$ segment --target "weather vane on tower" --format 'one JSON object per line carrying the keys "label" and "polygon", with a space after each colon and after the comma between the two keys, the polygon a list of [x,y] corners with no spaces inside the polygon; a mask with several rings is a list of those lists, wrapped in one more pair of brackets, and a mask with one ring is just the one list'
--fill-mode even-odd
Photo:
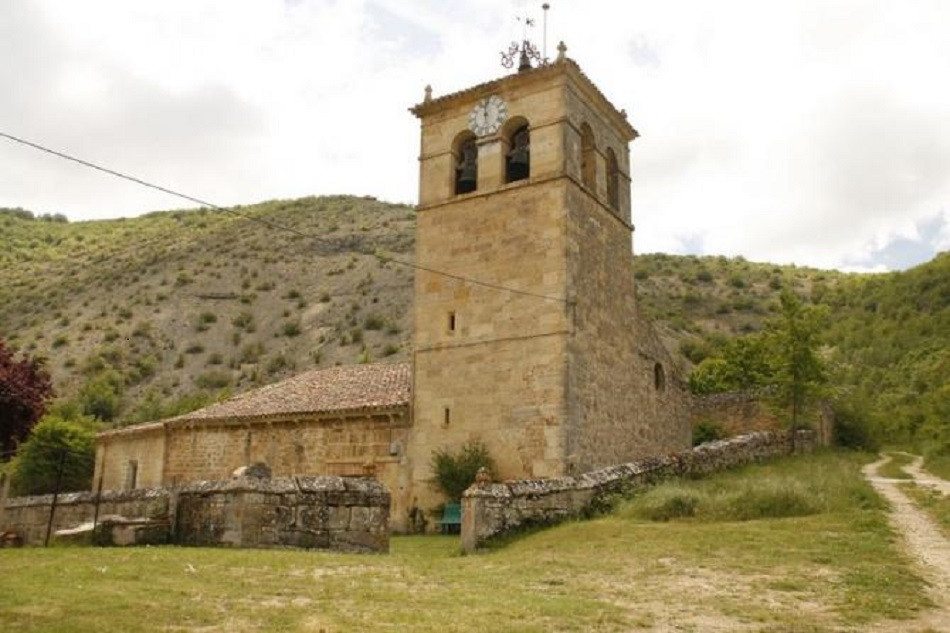
{"label": "weather vane on tower", "polygon": [[522,42],[513,41],[506,52],[501,51],[501,65],[508,70],[513,67],[517,57],[518,60],[518,72],[529,70],[534,67],[533,62],[538,66],[543,66],[549,63],[546,53],[547,12],[550,7],[549,3],[545,3],[541,5],[544,12],[543,31],[543,46],[541,51],[528,39],[527,29],[534,26],[535,20],[530,17],[518,17],[517,20],[522,23]]}

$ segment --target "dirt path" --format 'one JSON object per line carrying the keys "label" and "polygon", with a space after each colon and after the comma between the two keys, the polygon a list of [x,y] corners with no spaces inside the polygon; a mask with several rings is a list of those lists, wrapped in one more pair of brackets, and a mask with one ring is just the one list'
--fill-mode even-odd
{"label": "dirt path", "polygon": [[[883,478],[878,475],[878,468],[891,460],[888,455],[879,460],[864,467],[864,473],[874,487],[891,505],[890,521],[897,532],[903,536],[908,554],[914,559],[921,574],[930,584],[929,593],[937,607],[912,623],[905,622],[893,629],[887,628],[883,630],[908,631],[950,631],[950,543],[941,533],[937,525],[924,513],[900,490],[899,484],[911,481]],[[904,470],[914,477],[915,482],[937,488],[947,494],[948,484],[920,470],[922,458],[918,458]]]}

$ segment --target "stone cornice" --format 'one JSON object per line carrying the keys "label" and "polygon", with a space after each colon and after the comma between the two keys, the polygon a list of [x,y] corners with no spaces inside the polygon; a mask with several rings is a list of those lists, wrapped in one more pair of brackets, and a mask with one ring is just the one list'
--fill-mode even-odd
{"label": "stone cornice", "polygon": [[570,78],[586,95],[592,103],[598,103],[604,106],[603,111],[614,126],[625,134],[627,141],[631,141],[639,135],[625,117],[603,94],[572,59],[566,58],[562,61],[526,71],[515,73],[456,92],[419,103],[408,110],[421,119],[440,111],[477,100],[493,94],[507,90],[521,83],[544,81],[560,75]]}

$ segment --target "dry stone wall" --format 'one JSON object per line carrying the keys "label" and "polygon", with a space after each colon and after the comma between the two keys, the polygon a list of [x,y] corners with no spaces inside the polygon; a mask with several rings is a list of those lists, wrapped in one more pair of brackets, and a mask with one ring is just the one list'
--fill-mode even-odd
{"label": "dry stone wall", "polygon": [[[0,531],[16,533],[25,545],[42,544],[45,540],[53,495],[39,495],[24,497],[15,497],[6,500]],[[167,519],[169,515],[169,490],[161,488],[103,492],[99,500],[98,517],[103,518],[110,516],[117,516],[156,519]],[[84,523],[92,522],[96,516],[96,494],[91,492],[76,492],[58,495],[53,515],[52,532],[73,528]]]}
{"label": "dry stone wall", "polygon": [[223,482],[204,482],[190,486],[179,496],[176,523],[177,541],[184,545],[254,547],[293,547],[331,549],[339,551],[388,552],[390,493],[376,480],[332,477],[298,477],[268,480],[245,478]]}
{"label": "dry stone wall", "polygon": [[[166,526],[167,538],[157,538],[154,529],[140,532],[151,542],[166,542],[202,546],[318,548],[360,552],[388,552],[390,493],[380,482],[372,479],[331,477],[301,477],[266,479],[244,477],[228,481],[195,483],[179,489],[159,488],[104,492],[99,499],[98,522],[121,529],[131,523]],[[42,544],[45,539],[53,495],[10,498],[5,502],[0,531],[15,533],[25,545]],[[53,532],[72,529],[95,520],[97,497],[95,492],[60,494],[53,515]],[[137,540],[124,538],[114,544],[137,544]]]}
{"label": "dry stone wall", "polygon": [[[646,487],[665,478],[706,474],[792,452],[792,447],[788,433],[762,431],[701,445],[690,450],[661,457],[653,457],[601,469],[580,475],[546,479],[511,481],[503,483],[474,485],[463,495],[462,544],[464,552],[473,552],[493,538],[528,526],[552,524],[571,518],[584,516],[605,504],[610,495]],[[814,447],[815,435],[810,431],[798,431],[794,447],[797,452],[809,451]]]}
{"label": "dry stone wall", "polygon": [[694,429],[700,422],[711,422],[720,427],[726,436],[733,436],[753,431],[778,430],[781,424],[776,415],[763,405],[761,397],[754,393],[745,391],[712,394],[694,397],[691,410],[691,425]]}

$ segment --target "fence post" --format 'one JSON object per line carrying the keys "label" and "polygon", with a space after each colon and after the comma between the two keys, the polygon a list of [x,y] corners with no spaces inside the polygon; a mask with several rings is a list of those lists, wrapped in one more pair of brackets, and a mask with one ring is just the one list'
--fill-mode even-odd
{"label": "fence post", "polygon": [[48,547],[51,534],[55,510],[59,492],[61,485],[61,481],[65,462],[66,452],[67,451],[63,450],[60,453],[60,457],[57,472],[57,477],[51,504],[47,528],[44,543],[44,547]]}
{"label": "fence post", "polygon": [[101,497],[103,485],[103,477],[100,472],[95,499],[94,518],[93,522],[92,535],[93,540],[95,541],[97,524],[98,524],[98,519],[100,508]]}
{"label": "fence post", "polygon": [[6,473],[0,473],[0,532],[4,531],[5,527],[5,515],[6,501],[8,497],[10,484],[10,476]]}

